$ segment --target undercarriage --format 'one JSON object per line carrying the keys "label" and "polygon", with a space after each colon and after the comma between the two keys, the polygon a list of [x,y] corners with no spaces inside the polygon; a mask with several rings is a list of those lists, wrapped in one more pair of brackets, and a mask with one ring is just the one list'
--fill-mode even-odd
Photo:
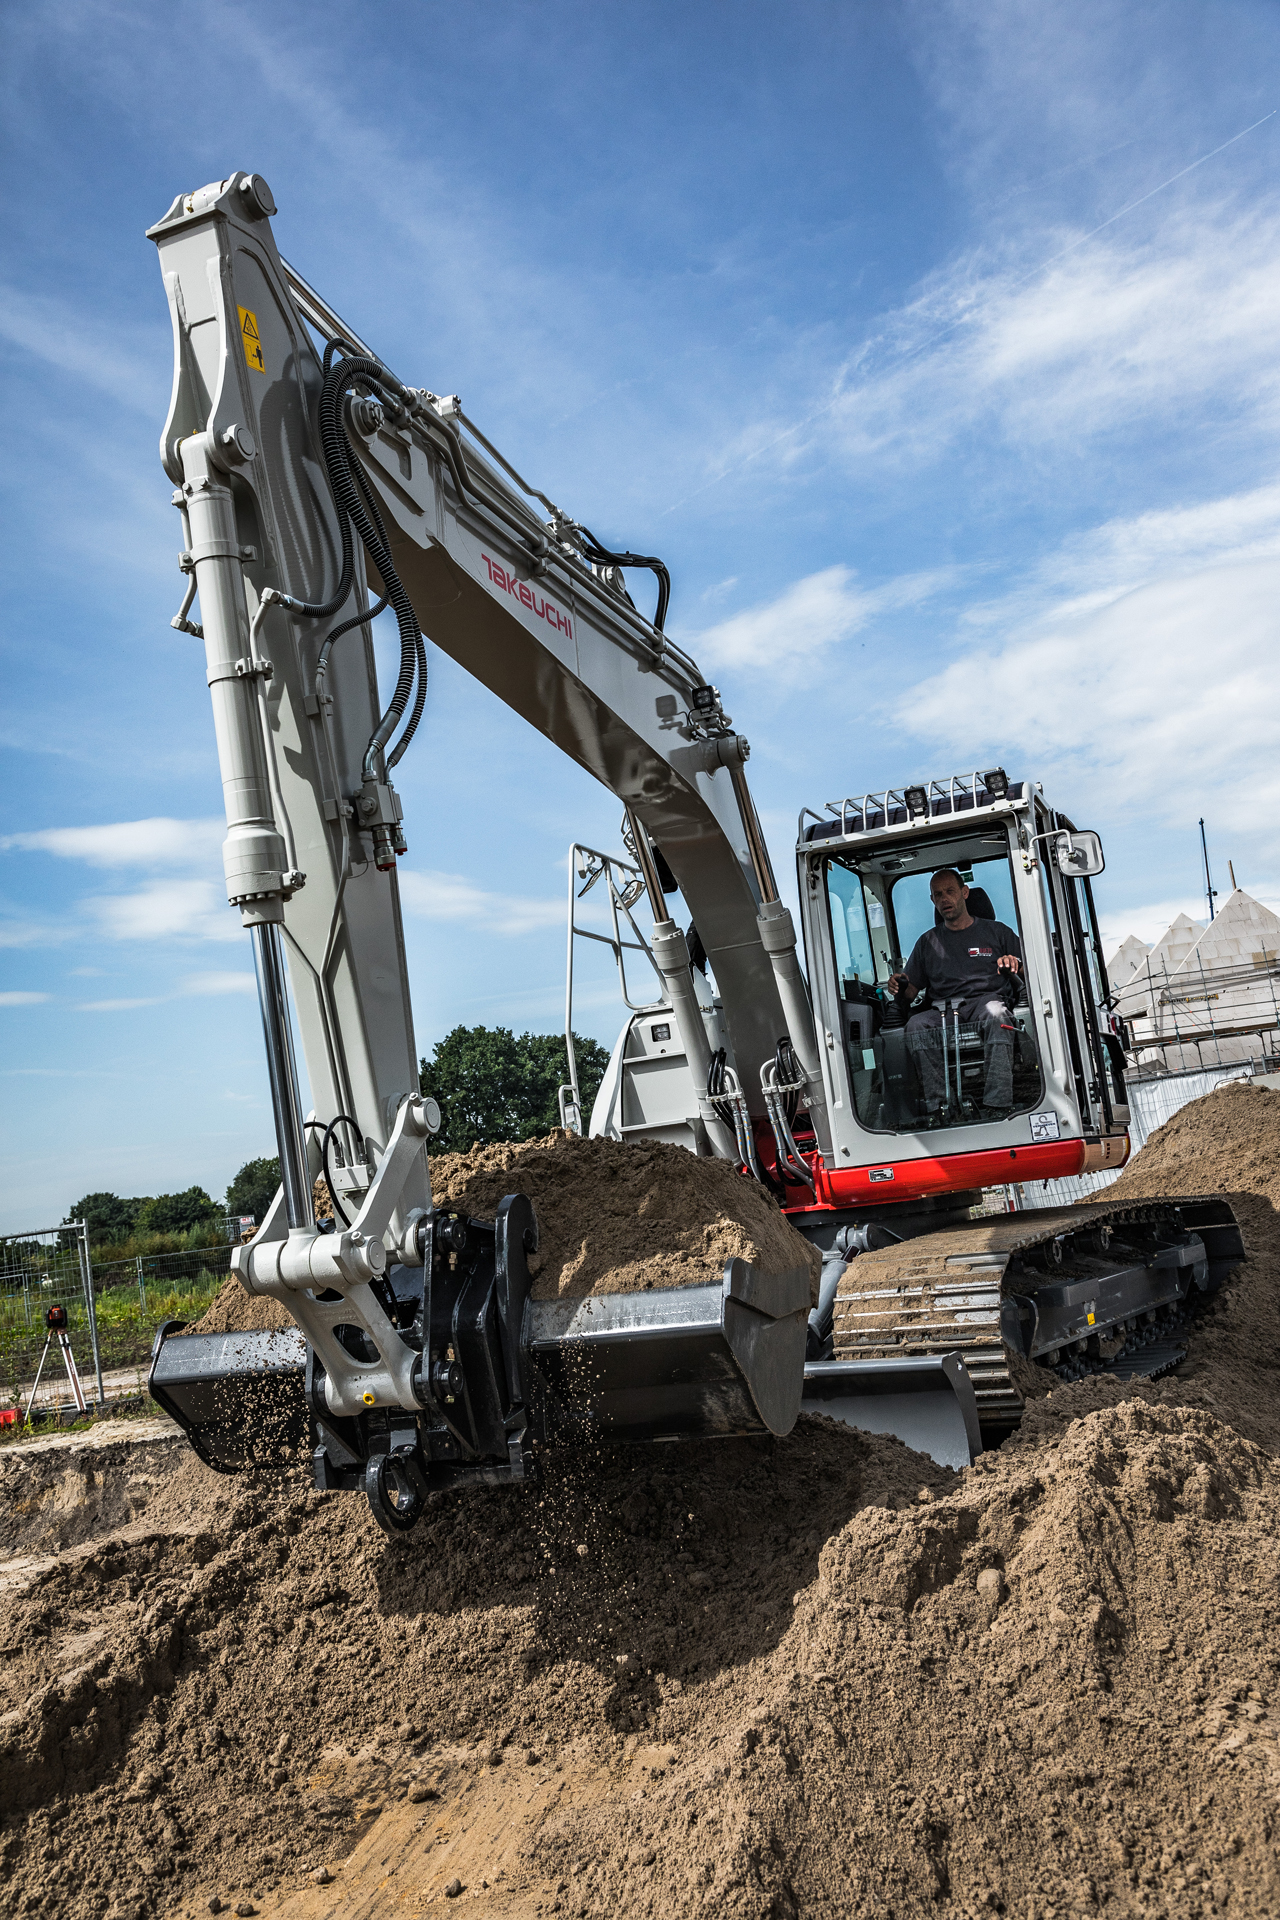
{"label": "undercarriage", "polygon": [[1226,1201],[1208,1196],[1156,1202],[1107,1203],[1020,1212],[919,1234],[897,1238],[856,1255],[844,1269],[834,1300],[832,1358],[846,1362],[959,1354],[973,1383],[984,1444],[995,1444],[1017,1424],[1028,1396],[1056,1381],[1114,1369],[1122,1379],[1164,1371],[1184,1355],[1186,1322],[1245,1254],[1239,1228]]}

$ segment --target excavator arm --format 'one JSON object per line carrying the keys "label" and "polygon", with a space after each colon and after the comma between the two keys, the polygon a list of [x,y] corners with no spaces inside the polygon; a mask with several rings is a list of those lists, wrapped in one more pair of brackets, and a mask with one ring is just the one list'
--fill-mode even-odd
{"label": "excavator arm", "polygon": [[[270,1444],[293,1444],[306,1417],[322,1484],[365,1485],[384,1526],[411,1524],[429,1484],[524,1470],[531,1435],[587,1431],[594,1417],[618,1437],[788,1428],[800,1400],[807,1276],[768,1282],[738,1261],[704,1300],[667,1295],[658,1308],[555,1317],[529,1301],[524,1257],[537,1241],[531,1209],[515,1195],[492,1224],[441,1218],[431,1208],[426,1146],[439,1117],[420,1095],[395,865],[408,843],[393,771],[422,717],[429,638],[611,790],[625,805],[656,920],[652,942],[691,1071],[699,1149],[738,1159],[753,1114],[769,1110],[757,1073],[785,1033],[798,1056],[819,1146],[826,1144],[825,1096],[806,988],[744,775],[748,749],[693,660],[661,632],[668,583],[660,561],[613,552],[526,484],[449,397],[405,385],[278,255],[270,191],[259,175],[237,174],[178,199],[154,229],[174,327],[174,385],[160,451],[183,522],[188,592],[174,626],[204,641],[228,823],[224,854],[228,893],[252,937],[284,1180],[266,1222],[232,1262],[247,1290],[280,1299],[301,1331],[196,1350],[199,1336],[161,1342],[152,1384],[216,1465],[264,1456],[261,1409],[271,1407]],[[659,849],[689,903],[719,987],[738,1102],[707,1096],[711,1047],[691,981],[686,938],[668,917],[655,857]],[[400,675],[384,709],[378,691],[370,622],[385,602],[400,631]],[[620,565],[649,566],[660,579],[656,623],[635,610]],[[302,1117],[287,982],[291,982],[315,1114]],[[311,1184],[323,1169],[339,1216],[316,1222]]]}

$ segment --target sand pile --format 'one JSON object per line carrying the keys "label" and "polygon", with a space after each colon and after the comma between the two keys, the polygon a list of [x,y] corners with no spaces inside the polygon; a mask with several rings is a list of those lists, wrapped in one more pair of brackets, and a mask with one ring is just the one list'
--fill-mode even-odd
{"label": "sand pile", "polygon": [[[296,1920],[379,1920],[460,1911],[486,1916],[876,1916],[1252,1916],[1279,1912],[1280,1708],[1280,1397],[1259,1390],[1279,1351],[1275,1224],[1266,1193],[1280,1174],[1280,1099],[1231,1087],[1156,1136],[1131,1174],[1210,1192],[1236,1177],[1231,1128],[1248,1136],[1251,1258],[1197,1335],[1194,1377],[1125,1390],[1083,1381],[1039,1400],[1016,1438],[960,1476],[892,1442],[805,1417],[790,1437],[549,1459],[542,1485],[439,1496],[407,1543],[386,1542],[357,1498],[206,1472],[181,1446],[134,1516],[71,1546],[9,1591],[0,1689],[0,1835],[12,1912],[92,1920],[207,1913],[211,1899]],[[21,1512],[21,1480],[4,1480],[9,1543],[48,1546],[49,1511]]]}
{"label": "sand pile", "polygon": [[490,1219],[503,1195],[518,1190],[532,1201],[539,1224],[540,1248],[532,1263],[535,1299],[574,1298],[598,1292],[627,1292],[721,1281],[727,1260],[738,1256],[773,1274],[808,1265],[816,1288],[821,1259],[785,1218],[767,1191],[724,1161],[698,1158],[681,1147],[655,1143],[631,1145],[558,1133],[541,1140],[474,1147],[469,1153],[436,1156],[430,1162],[433,1199],[437,1207]]}
{"label": "sand pile", "polygon": [[[532,1201],[539,1226],[539,1250],[530,1260],[535,1299],[576,1298],[599,1292],[621,1293],[722,1281],[727,1260],[737,1256],[773,1274],[808,1266],[815,1303],[821,1257],[790,1225],[769,1193],[723,1161],[698,1158],[683,1148],[657,1143],[631,1145],[558,1133],[535,1141],[474,1146],[469,1153],[434,1156],[430,1162],[433,1201],[439,1209],[491,1219],[504,1195],[520,1191]],[[230,1279],[193,1330],[216,1332],[282,1327],[293,1324],[275,1301],[248,1299],[238,1281]],[[328,1197],[322,1180],[316,1192]]]}

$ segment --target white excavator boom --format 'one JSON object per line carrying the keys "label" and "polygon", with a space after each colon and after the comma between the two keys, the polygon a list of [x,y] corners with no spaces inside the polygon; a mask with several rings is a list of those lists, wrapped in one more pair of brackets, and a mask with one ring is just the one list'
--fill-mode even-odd
{"label": "white excavator boom", "polygon": [[[479,1251],[475,1231],[436,1222],[431,1206],[425,1146],[439,1118],[420,1094],[395,866],[408,844],[392,773],[423,712],[426,635],[616,794],[625,807],[656,922],[651,939],[688,1067],[690,1137],[700,1151],[738,1159],[741,1132],[766,1105],[754,1066],[790,1035],[819,1140],[826,1126],[823,1084],[804,979],[744,775],[748,748],[692,660],[660,631],[668,583],[660,561],[605,551],[586,529],[529,489],[449,397],[406,386],[278,255],[270,222],[275,204],[261,175],[240,173],[178,198],[154,229],[174,330],[174,382],[160,449],[183,520],[188,593],[174,625],[204,640],[227,818],[227,889],[253,939],[284,1181],[267,1221],[233,1263],[247,1289],[281,1299],[306,1338],[265,1344],[258,1371],[289,1408],[289,1380],[302,1364],[321,1476],[364,1477],[384,1525],[415,1512],[431,1472],[515,1471],[528,1441],[534,1353],[544,1356],[542,1431],[575,1427],[551,1354],[567,1329],[525,1326],[523,1254],[536,1229],[524,1202]],[[727,1276],[714,1301],[665,1303],[649,1352],[706,1350],[658,1422],[663,1432],[786,1426],[798,1407],[804,1312],[799,1276],[771,1289],[748,1270]],[[712,1041],[691,980],[687,938],[667,915],[659,863],[664,860],[690,901],[719,989],[727,1071],[742,1081],[736,1105],[707,1097]],[[187,1341],[185,1407],[211,1457],[236,1454],[227,1381],[247,1373],[241,1350],[219,1354],[219,1386]],[[644,1344],[634,1316],[599,1335],[632,1357],[611,1425],[630,1434],[652,1429],[634,1360]],[[389,602],[401,635],[401,675],[383,711],[374,664],[369,594]],[[660,581],[655,623],[635,611],[619,569],[647,565]],[[284,964],[286,954],[315,1114],[302,1120]],[[314,1218],[312,1182],[323,1166],[339,1216],[332,1232]],[[461,1260],[474,1281],[467,1303],[440,1278]],[[153,1376],[177,1407],[177,1347]]]}

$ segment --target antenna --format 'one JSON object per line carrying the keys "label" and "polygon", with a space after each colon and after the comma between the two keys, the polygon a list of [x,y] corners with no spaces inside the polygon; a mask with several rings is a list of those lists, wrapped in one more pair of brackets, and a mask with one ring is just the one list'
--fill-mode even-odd
{"label": "antenna", "polygon": [[1215,917],[1214,901],[1216,897],[1216,891],[1212,886],[1204,820],[1201,816],[1199,823],[1205,879],[1205,883],[1210,923]]}

